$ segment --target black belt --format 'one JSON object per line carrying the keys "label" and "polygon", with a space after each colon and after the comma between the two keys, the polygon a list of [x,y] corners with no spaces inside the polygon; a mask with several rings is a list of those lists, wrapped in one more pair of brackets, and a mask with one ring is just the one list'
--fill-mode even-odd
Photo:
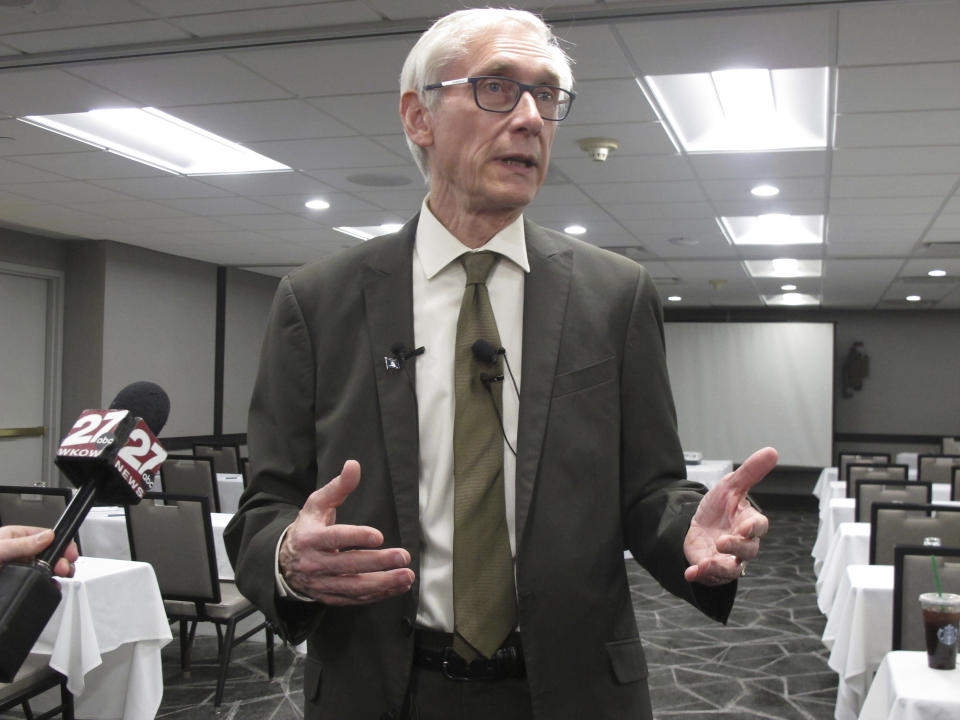
{"label": "black belt", "polygon": [[440,671],[447,679],[465,681],[495,681],[510,678],[521,678],[525,676],[525,668],[523,652],[519,633],[513,633],[490,659],[480,657],[468,662],[452,648],[453,634],[418,629],[415,636],[414,665],[421,668]]}

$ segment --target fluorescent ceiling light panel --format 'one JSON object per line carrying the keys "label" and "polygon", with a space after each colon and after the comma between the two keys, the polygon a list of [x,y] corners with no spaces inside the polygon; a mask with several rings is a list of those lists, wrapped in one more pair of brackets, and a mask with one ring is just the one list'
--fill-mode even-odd
{"label": "fluorescent ceiling light panel", "polygon": [[791,258],[778,258],[771,260],[753,260],[743,261],[748,273],[754,278],[783,278],[820,277],[822,273],[822,260],[798,260]]}
{"label": "fluorescent ceiling light panel", "polygon": [[646,76],[646,81],[672,130],[688,153],[724,152],[746,152],[822,148],[827,147],[828,67],[790,69],[733,69],[704,73]]}
{"label": "fluorescent ceiling light panel", "polygon": [[339,226],[332,228],[336,231],[363,240],[367,240],[399,230],[402,225],[387,223],[382,225],[370,226]]}
{"label": "fluorescent ceiling light panel", "polygon": [[152,107],[100,109],[87,112],[42,116],[25,116],[20,120],[168,172],[185,175],[210,175],[289,171],[291,168],[235,143]]}
{"label": "fluorescent ceiling light panel", "polygon": [[734,245],[780,245],[823,244],[823,235],[824,219],[822,215],[811,215],[803,216],[771,213],[758,216],[745,216],[721,217],[720,222],[726,235]]}
{"label": "fluorescent ceiling light panel", "polygon": [[761,296],[764,303],[769,306],[797,306],[820,305],[820,298],[816,296],[794,292],[786,292],[788,293],[773,295],[763,295]]}

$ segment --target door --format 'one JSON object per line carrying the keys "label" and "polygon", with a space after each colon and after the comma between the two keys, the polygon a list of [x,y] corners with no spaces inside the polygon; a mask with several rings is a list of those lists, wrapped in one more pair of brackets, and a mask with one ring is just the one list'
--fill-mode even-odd
{"label": "door", "polygon": [[0,484],[29,486],[41,482],[53,487],[60,484],[52,462],[59,432],[59,388],[61,295],[62,275],[55,271],[0,263]]}

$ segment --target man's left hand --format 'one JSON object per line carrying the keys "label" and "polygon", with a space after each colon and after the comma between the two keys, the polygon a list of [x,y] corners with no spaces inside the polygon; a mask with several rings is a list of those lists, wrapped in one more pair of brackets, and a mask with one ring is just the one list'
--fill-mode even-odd
{"label": "man's left hand", "polygon": [[748,492],[776,466],[778,455],[774,448],[768,447],[755,452],[735,471],[727,475],[703,497],[693,518],[684,542],[684,552],[690,565],[685,572],[685,580],[708,585],[722,585],[740,577],[747,562],[758,555],[760,538],[768,532],[769,520],[751,505],[746,498]]}

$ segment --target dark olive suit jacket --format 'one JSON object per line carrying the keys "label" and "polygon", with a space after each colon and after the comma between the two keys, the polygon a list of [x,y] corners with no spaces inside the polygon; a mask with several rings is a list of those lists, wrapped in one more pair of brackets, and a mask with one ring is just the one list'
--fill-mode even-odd
{"label": "dark olive suit jacket", "polygon": [[[661,309],[650,275],[636,262],[527,222],[525,228],[530,270],[524,283],[523,354],[516,465],[516,569],[520,624],[535,718],[549,719],[650,719],[646,665],[629,592],[623,552],[625,548],[670,591],[723,622],[731,607],[736,584],[713,590],[685,582],[682,542],[704,488],[686,481],[664,355]],[[307,718],[359,720],[396,717],[410,677],[419,585],[403,596],[369,605],[343,608],[280,599],[274,589],[274,557],[278,538],[311,492],[338,474],[346,458],[361,462],[362,482],[337,513],[337,522],[375,526],[385,534],[385,546],[407,547],[418,572],[422,543],[418,515],[418,421],[412,373],[387,369],[384,359],[397,342],[413,347],[412,258],[416,218],[400,230],[291,273],[280,282],[266,333],[247,429],[253,479],[225,536],[239,586],[292,641],[310,640],[304,680]]]}

